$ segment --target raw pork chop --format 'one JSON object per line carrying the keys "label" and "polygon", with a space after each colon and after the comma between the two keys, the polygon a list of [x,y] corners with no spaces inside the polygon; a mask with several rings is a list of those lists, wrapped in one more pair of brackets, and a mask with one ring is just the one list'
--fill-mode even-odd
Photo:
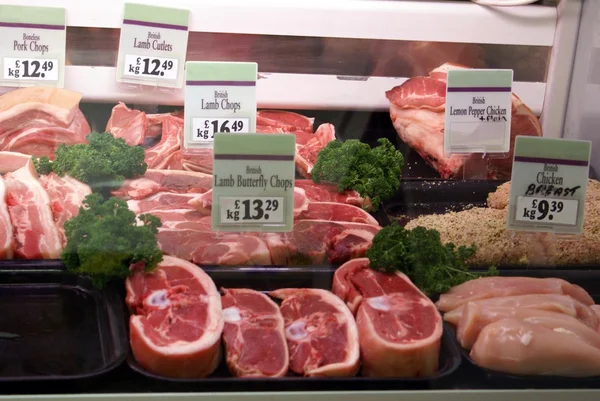
{"label": "raw pork chop", "polygon": [[309,118],[293,112],[273,110],[262,110],[257,112],[256,117],[257,132],[264,132],[268,133],[273,132],[274,129],[281,129],[283,132],[292,133],[296,131],[303,131],[312,134],[313,130],[314,118]]}
{"label": "raw pork chop", "polygon": [[359,366],[359,354],[358,331],[352,314],[343,302],[329,291],[318,289],[282,289],[270,292],[273,297],[283,300],[280,309],[285,322],[285,333],[288,345],[290,358],[290,368],[293,372],[306,376],[353,376],[357,373]]}
{"label": "raw pork chop", "polygon": [[444,312],[450,311],[468,302],[483,299],[516,295],[539,294],[559,294],[568,295],[586,305],[592,305],[594,302],[590,295],[583,289],[564,280],[555,278],[508,277],[484,277],[468,281],[452,288],[444,294],[440,295],[439,301],[436,304],[439,309]]}
{"label": "raw pork chop", "polygon": [[[443,148],[444,132],[446,80],[448,69],[463,69],[468,67],[447,63],[429,72],[429,77],[417,77],[409,79],[405,83],[386,92],[387,97],[391,104],[390,109],[391,119],[400,138],[420,155],[424,160],[435,168],[444,179],[456,176],[460,177],[464,165],[470,157],[481,159],[481,155],[446,155]],[[542,136],[541,127],[537,118],[533,113],[514,93],[512,99],[512,112],[510,153],[507,158],[487,158],[488,177],[496,179],[510,179],[512,166],[512,154],[514,147],[514,141],[517,135]]]}
{"label": "raw pork chop", "polygon": [[[507,307],[520,308],[539,309],[567,314],[571,316],[576,317],[590,327],[598,327],[599,318],[592,309],[571,297],[566,295],[556,294],[531,294],[527,295],[522,295],[484,299],[470,302],[482,307],[482,308],[493,307]],[[464,305],[444,314],[444,320],[454,325],[458,325],[466,305]]]}
{"label": "raw pork chop", "polygon": [[144,369],[159,375],[176,378],[198,378],[207,376],[215,370],[219,363],[221,355],[220,341],[224,323],[221,311],[221,298],[211,278],[198,267],[186,261],[168,256],[164,256],[162,261],[153,273],[136,272],[126,280],[127,297],[126,302],[132,312],[130,319],[130,342],[135,359]]}
{"label": "raw pork chop", "polygon": [[128,200],[131,199],[138,200],[160,192],[204,193],[212,188],[212,175],[198,172],[179,170],[158,170],[148,169],[143,177],[125,181],[119,189],[112,192],[112,195]]}
{"label": "raw pork chop", "polygon": [[442,319],[432,301],[428,298],[402,273],[390,274],[381,273],[369,268],[369,261],[366,257],[345,263],[335,272],[333,292],[352,307],[357,307],[356,320],[359,334],[362,362],[362,375],[370,377],[415,377],[431,375],[437,371],[442,332]]}
{"label": "raw pork chop", "polygon": [[556,331],[572,332],[583,338],[592,345],[600,349],[600,335],[597,331],[576,318],[563,313],[532,309],[522,308],[500,307],[482,307],[472,303],[467,303],[456,330],[457,338],[463,348],[468,349],[472,347],[483,328],[490,324],[503,319],[509,318],[527,322],[544,326]]}
{"label": "raw pork chop", "polygon": [[0,259],[11,259],[13,256],[13,251],[15,246],[13,234],[13,229],[9,214],[6,199],[7,201],[7,193],[4,181],[0,175]]}
{"label": "raw pork chop", "polygon": [[264,294],[250,289],[222,289],[223,294],[222,301],[224,323],[223,340],[225,345],[226,359],[230,371],[237,377],[281,377],[287,373],[289,362],[288,351],[284,329],[284,320],[278,306]]}
{"label": "raw pork chop", "polygon": [[7,151],[22,152],[39,156],[47,156],[52,159],[55,151],[59,144],[64,143],[68,145],[73,144],[84,143],[86,137],[90,132],[89,125],[78,107],[81,95],[72,91],[47,87],[31,87],[14,90],[0,97],[0,150]]}
{"label": "raw pork chop", "polygon": [[29,259],[59,259],[62,249],[62,243],[60,234],[55,224],[50,205],[50,198],[39,181],[32,161],[30,160],[24,167],[5,175],[5,182],[7,193],[7,205],[14,231],[16,242],[16,250],[15,254],[19,257]]}
{"label": "raw pork chop", "polygon": [[63,241],[63,246],[66,245],[66,239],[64,231],[64,223],[73,217],[77,216],[85,198],[92,192],[89,186],[69,176],[59,177],[54,173],[47,175],[43,175],[38,179],[46,191],[50,199],[50,205],[56,226],[60,233]]}
{"label": "raw pork chop", "polygon": [[0,174],[3,174],[14,171],[26,165],[31,158],[31,155],[20,153],[14,152],[0,151]]}
{"label": "raw pork chop", "polygon": [[503,319],[487,326],[482,330],[470,353],[472,360],[481,367],[517,375],[556,375],[573,377],[600,376],[600,349],[589,344],[575,333],[556,330],[537,324],[511,319]]}

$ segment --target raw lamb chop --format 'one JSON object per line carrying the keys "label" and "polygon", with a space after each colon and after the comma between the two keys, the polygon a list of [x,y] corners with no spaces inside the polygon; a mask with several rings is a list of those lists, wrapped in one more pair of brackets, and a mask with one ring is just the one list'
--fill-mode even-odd
{"label": "raw lamb chop", "polygon": [[7,193],[4,181],[0,175],[0,259],[11,259],[13,256],[13,251],[15,246],[13,234],[13,229],[9,214],[6,199],[7,201]]}
{"label": "raw lamb chop", "polygon": [[306,178],[310,178],[312,170],[316,161],[318,153],[330,142],[335,140],[335,130],[333,124],[321,124],[314,134],[314,137],[304,144],[296,144],[296,167],[299,173]]}
{"label": "raw lamb chop", "polygon": [[62,241],[60,233],[55,224],[50,205],[50,198],[39,181],[32,161],[31,160],[23,167],[4,176],[7,193],[7,205],[14,231],[16,242],[15,254],[19,257],[27,259],[59,259],[62,249]]}
{"label": "raw lamb chop", "polygon": [[146,198],[138,200],[132,200],[126,201],[130,210],[137,214],[141,214],[151,212],[155,210],[184,209],[194,209],[189,203],[203,195],[199,193],[187,193],[159,192]]}
{"label": "raw lamb chop", "polygon": [[273,110],[261,110],[257,112],[256,117],[257,132],[262,133],[270,133],[280,129],[282,133],[286,132],[291,133],[298,131],[306,132],[312,134],[313,130],[314,118],[309,118],[293,112]]}
{"label": "raw lamb chop", "polygon": [[[387,97],[391,104],[390,109],[391,118],[400,138],[420,155],[428,163],[434,167],[443,178],[462,177],[463,167],[469,158],[481,159],[481,155],[448,155],[444,153],[443,143],[444,138],[445,99],[447,70],[453,69],[463,69],[468,67],[447,63],[429,72],[429,77],[417,77],[409,79],[405,83],[386,92]],[[512,158],[514,146],[514,141],[517,135],[542,136],[541,127],[537,118],[533,113],[514,93],[512,99],[511,141],[510,152],[507,158],[487,158],[488,177],[494,179],[510,179],[512,167]]]}
{"label": "raw lamb chop", "polygon": [[211,278],[198,267],[186,261],[165,255],[162,261],[153,273],[136,272],[126,280],[127,297],[126,302],[132,312],[130,319],[130,342],[134,357],[143,368],[155,374],[175,378],[202,378],[213,372],[219,364],[221,355],[220,344],[224,324],[221,309],[221,298]]}
{"label": "raw lamb chop", "polygon": [[226,359],[229,369],[236,377],[281,377],[287,373],[289,364],[288,350],[284,330],[284,320],[278,306],[264,294],[250,289],[222,289],[223,294],[222,301],[224,323],[223,340],[225,345]]}
{"label": "raw lamb chop", "polygon": [[428,376],[434,374],[438,367],[439,354],[442,332],[442,320],[432,301],[428,298],[402,273],[386,274],[369,269],[369,259],[361,258],[346,263],[337,270],[334,277],[333,291],[348,305],[357,310],[356,319],[359,334],[362,362],[362,375],[370,377],[411,377]]}
{"label": "raw lamb chop", "polygon": [[120,102],[112,110],[111,116],[106,127],[106,131],[110,133],[116,138],[122,138],[129,146],[139,145],[143,143],[145,139],[149,124],[148,119],[145,113],[138,110],[129,109],[124,103]]}
{"label": "raw lamb chop", "polygon": [[160,170],[148,169],[143,177],[125,181],[121,187],[117,190],[112,192],[112,195],[126,200],[133,199],[138,200],[160,192],[204,193],[212,188],[212,175],[192,171],[178,170]]}
{"label": "raw lamb chop", "polygon": [[60,233],[63,241],[63,246],[67,245],[64,230],[64,223],[73,217],[77,216],[86,196],[92,192],[89,186],[69,176],[59,177],[53,172],[48,175],[43,175],[38,179],[46,191],[50,199],[50,205],[56,226]]}
{"label": "raw lamb chop", "polygon": [[[571,297],[566,295],[556,294],[531,294],[525,295],[491,298],[469,302],[483,308],[492,307],[506,307],[521,308],[538,309],[563,313],[577,318],[590,327],[598,327],[599,319],[592,309]],[[458,325],[466,305],[463,305],[444,314],[444,320],[454,325]]]}
{"label": "raw lamb chop", "polygon": [[358,331],[352,314],[342,301],[329,291],[318,289],[281,289],[269,293],[275,298],[283,300],[280,309],[285,322],[285,333],[288,345],[290,358],[290,368],[293,372],[306,376],[353,376],[357,373],[359,366],[359,354]]}
{"label": "raw lamb chop", "polygon": [[53,158],[54,152],[60,143],[64,143],[68,145],[73,144],[84,143],[86,135],[90,133],[89,125],[78,107],[82,95],[68,90],[46,87],[32,87],[14,90],[0,97],[0,150],[8,150]]}
{"label": "raw lamb chop", "polygon": [[537,324],[511,319],[503,319],[487,326],[482,330],[470,353],[472,359],[478,365],[485,368],[517,375],[557,375],[571,377],[584,377],[600,375],[600,349],[589,344],[575,333],[556,330]]}
{"label": "raw lamb chop", "polygon": [[596,327],[591,327],[576,318],[563,313],[532,309],[508,307],[482,307],[474,303],[467,303],[456,330],[457,338],[462,347],[469,350],[473,345],[478,337],[482,329],[488,325],[497,321],[508,318],[540,325],[544,326],[556,331],[570,332],[575,334],[600,350],[600,334],[596,331]]}
{"label": "raw lamb chop", "polygon": [[438,302],[436,304],[439,310],[445,312],[453,310],[470,301],[492,298],[516,295],[539,294],[559,294],[568,295],[586,305],[590,305],[594,304],[592,297],[582,288],[578,286],[561,279],[553,278],[509,277],[484,277],[468,281],[452,288],[447,292],[441,295]]}

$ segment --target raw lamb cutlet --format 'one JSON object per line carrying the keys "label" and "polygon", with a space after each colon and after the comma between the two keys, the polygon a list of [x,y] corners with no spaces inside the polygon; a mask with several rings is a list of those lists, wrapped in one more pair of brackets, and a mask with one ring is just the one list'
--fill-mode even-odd
{"label": "raw lamb cutlet", "polygon": [[584,339],[588,343],[600,349],[600,334],[596,331],[596,327],[591,327],[576,318],[563,313],[541,310],[523,308],[505,307],[482,307],[474,303],[467,303],[456,329],[457,338],[462,347],[466,349],[471,349],[483,328],[490,324],[500,320],[509,318],[543,326],[556,331],[571,332]]}
{"label": "raw lamb cutlet", "polygon": [[485,368],[517,375],[557,375],[571,377],[587,377],[600,375],[600,349],[587,342],[576,333],[552,329],[541,325],[513,319],[503,319],[487,326],[482,330],[471,351],[470,356],[477,365]]}
{"label": "raw lamb cutlet", "polygon": [[64,229],[64,223],[73,217],[77,216],[85,198],[92,192],[89,186],[69,176],[60,177],[53,173],[40,176],[39,181],[48,194],[50,201],[50,205],[56,226],[60,233],[64,247],[66,244],[66,240]]}
{"label": "raw lamb cutlet", "polygon": [[[444,136],[445,99],[447,71],[451,69],[464,69],[468,67],[447,63],[429,72],[429,77],[417,77],[409,79],[405,83],[386,92],[386,96],[390,102],[390,113],[393,124],[401,139],[413,149],[445,179],[456,177],[462,178],[463,167],[468,159],[477,160],[482,155],[445,155],[443,146]],[[511,142],[509,156],[505,159],[487,158],[488,179],[510,179],[512,167],[512,154],[514,147],[514,141],[517,135],[536,136],[542,136],[541,127],[537,118],[533,113],[514,93],[512,99]]]}
{"label": "raw lamb cutlet", "polygon": [[136,215],[151,212],[155,210],[186,209],[194,209],[189,203],[203,194],[193,193],[186,194],[184,193],[159,192],[146,198],[138,200],[131,200],[127,201],[128,206]]}
{"label": "raw lamb cutlet", "polygon": [[[163,126],[161,140],[154,146],[145,151],[145,161],[147,164],[149,169],[170,169],[168,163],[172,154],[180,150],[182,139],[182,135],[184,124],[182,119],[171,116],[163,121],[162,128]],[[211,166],[210,172],[212,172],[212,168]]]}
{"label": "raw lamb cutlet", "polygon": [[223,340],[225,345],[226,361],[231,373],[238,377],[281,377],[287,373],[289,365],[288,351],[284,329],[284,320],[278,306],[264,294],[254,290],[246,289],[223,289],[222,303],[224,323]]}
{"label": "raw lamb cutlet", "polygon": [[13,229],[7,205],[7,190],[4,181],[0,175],[0,259],[12,259],[15,245],[13,234]]}
{"label": "raw lamb cutlet", "polygon": [[333,292],[355,311],[359,335],[362,363],[362,375],[370,377],[419,377],[433,375],[438,367],[442,330],[442,319],[433,302],[428,298],[402,273],[386,274],[369,269],[369,261],[366,257],[347,262],[339,268],[334,275]]}
{"label": "raw lamb cutlet", "polygon": [[18,151],[39,156],[47,156],[52,159],[55,151],[59,144],[64,143],[68,145],[82,143],[90,132],[89,124],[78,107],[82,95],[68,90],[46,87],[32,87],[14,90],[0,97],[0,151]]}
{"label": "raw lamb cutlet", "polygon": [[116,138],[122,138],[129,146],[139,145],[144,142],[149,125],[148,119],[145,113],[138,110],[129,109],[124,103],[120,102],[112,109],[111,117],[108,122],[105,130],[110,133]]}
{"label": "raw lamb cutlet", "polygon": [[127,200],[138,200],[160,192],[204,193],[212,188],[212,175],[192,171],[178,170],[158,170],[148,169],[142,178],[126,180],[120,188],[112,192],[112,195]]}
{"label": "raw lamb cutlet", "polygon": [[553,278],[509,277],[484,277],[468,281],[452,288],[447,292],[441,295],[438,302],[436,304],[439,310],[445,312],[453,310],[468,302],[476,300],[516,295],[539,294],[559,294],[568,295],[588,306],[594,304],[592,297],[582,288],[578,286],[561,279]]}
{"label": "raw lamb cutlet", "polygon": [[55,224],[50,205],[50,198],[39,181],[33,163],[30,161],[23,167],[4,176],[7,193],[7,203],[16,241],[15,253],[17,257],[28,259],[59,259],[62,249],[62,242],[60,233]]}
{"label": "raw lamb cutlet", "polygon": [[[566,295],[556,294],[531,294],[525,295],[491,298],[469,302],[483,308],[492,307],[506,307],[519,308],[538,309],[563,313],[577,318],[590,327],[598,327],[599,321],[598,317],[592,309],[571,297]],[[459,322],[465,309],[465,304],[444,314],[444,320],[456,326]]]}
{"label": "raw lamb cutlet", "polygon": [[270,292],[271,297],[283,300],[280,307],[285,323],[285,333],[289,350],[290,368],[295,373],[306,376],[353,376],[357,373],[359,366],[359,343],[357,326],[351,313],[344,303],[331,292],[320,289],[281,289]]}
{"label": "raw lamb cutlet", "polygon": [[271,265],[271,257],[266,243],[256,235],[241,233],[220,233],[209,231],[203,226],[200,230],[194,229],[185,229],[179,228],[160,228],[158,234],[158,245],[164,253],[203,265],[229,265],[233,266],[256,265]]}
{"label": "raw lamb cutlet", "polygon": [[[315,202],[306,197],[306,192],[301,188],[294,188],[294,219],[299,220],[316,220],[354,222],[357,223],[369,224],[379,226],[377,220],[364,210],[358,207],[348,204],[332,202]],[[206,215],[210,215],[212,210],[212,190],[211,190],[189,201],[188,205],[192,206],[202,214]]]}
{"label": "raw lamb cutlet", "polygon": [[131,347],[136,361],[145,369],[155,374],[175,378],[197,378],[206,377],[214,371],[220,362],[221,354],[221,336],[224,325],[221,306],[221,298],[211,278],[198,267],[186,261],[165,255],[153,273],[136,272],[126,280],[127,297],[126,302],[132,313],[129,326]]}
{"label": "raw lamb cutlet", "polygon": [[31,155],[20,153],[14,152],[0,151],[0,174],[4,174],[10,172],[15,171],[24,166],[28,163],[31,158]]}

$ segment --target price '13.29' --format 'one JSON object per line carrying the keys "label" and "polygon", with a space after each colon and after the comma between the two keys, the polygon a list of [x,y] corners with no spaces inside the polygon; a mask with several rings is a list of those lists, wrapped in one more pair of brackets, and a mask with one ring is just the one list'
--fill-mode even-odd
{"label": "price '13.29'", "polygon": [[240,202],[243,206],[243,212],[242,220],[259,220],[263,219],[268,220],[270,216],[265,212],[273,211],[277,211],[279,207],[279,203],[277,199],[268,199],[264,200],[258,199],[252,200],[245,200],[241,201],[241,203],[238,199],[235,203],[235,208],[238,209],[240,208]]}
{"label": "price '13.29'", "polygon": [[220,197],[220,207],[221,223],[228,224],[233,224],[282,223],[284,222],[283,207],[284,198],[280,197]]}

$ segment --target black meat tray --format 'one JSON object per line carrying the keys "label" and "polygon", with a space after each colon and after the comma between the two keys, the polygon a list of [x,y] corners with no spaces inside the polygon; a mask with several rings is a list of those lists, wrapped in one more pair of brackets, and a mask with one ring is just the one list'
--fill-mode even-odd
{"label": "black meat tray", "polygon": [[[217,370],[209,378],[197,379],[174,379],[156,375],[147,371],[138,364],[130,351],[127,361],[132,369],[151,381],[162,382],[161,391],[265,391],[370,390],[431,389],[436,388],[440,380],[446,378],[456,371],[461,361],[460,351],[450,333],[445,326],[441,347],[438,371],[433,376],[421,378],[367,378],[363,377],[331,378],[307,378],[291,375],[281,378],[236,378],[231,376],[223,359]],[[280,288],[317,288],[330,289],[335,267],[295,268],[258,267],[244,268],[214,267],[203,267],[204,271],[212,278],[218,288],[249,288],[261,291],[268,291]]]}
{"label": "black meat tray", "polygon": [[66,272],[59,261],[1,261],[0,266],[0,332],[4,333],[0,338],[0,389],[11,384],[11,391],[18,391],[19,386],[25,389],[31,386],[31,382],[44,382],[43,387],[52,387],[58,382],[67,383],[75,388],[79,385],[86,387],[92,381],[116,368],[124,362],[128,349],[127,333],[123,324],[125,312],[121,295],[116,289],[107,288],[99,292],[87,279]]}
{"label": "black meat tray", "polygon": [[[600,376],[596,377],[573,378],[561,376],[520,376],[492,370],[480,367],[470,358],[469,351],[461,347],[456,338],[456,332],[454,326],[448,324],[447,328],[466,362],[465,371],[470,371],[473,379],[478,380],[485,385],[485,388],[506,389],[559,389],[582,388],[600,388]],[[600,270],[587,269],[583,270],[536,270],[500,269],[500,276],[521,276],[545,278],[550,277],[560,278],[582,287],[587,290],[595,302],[600,302]]]}

